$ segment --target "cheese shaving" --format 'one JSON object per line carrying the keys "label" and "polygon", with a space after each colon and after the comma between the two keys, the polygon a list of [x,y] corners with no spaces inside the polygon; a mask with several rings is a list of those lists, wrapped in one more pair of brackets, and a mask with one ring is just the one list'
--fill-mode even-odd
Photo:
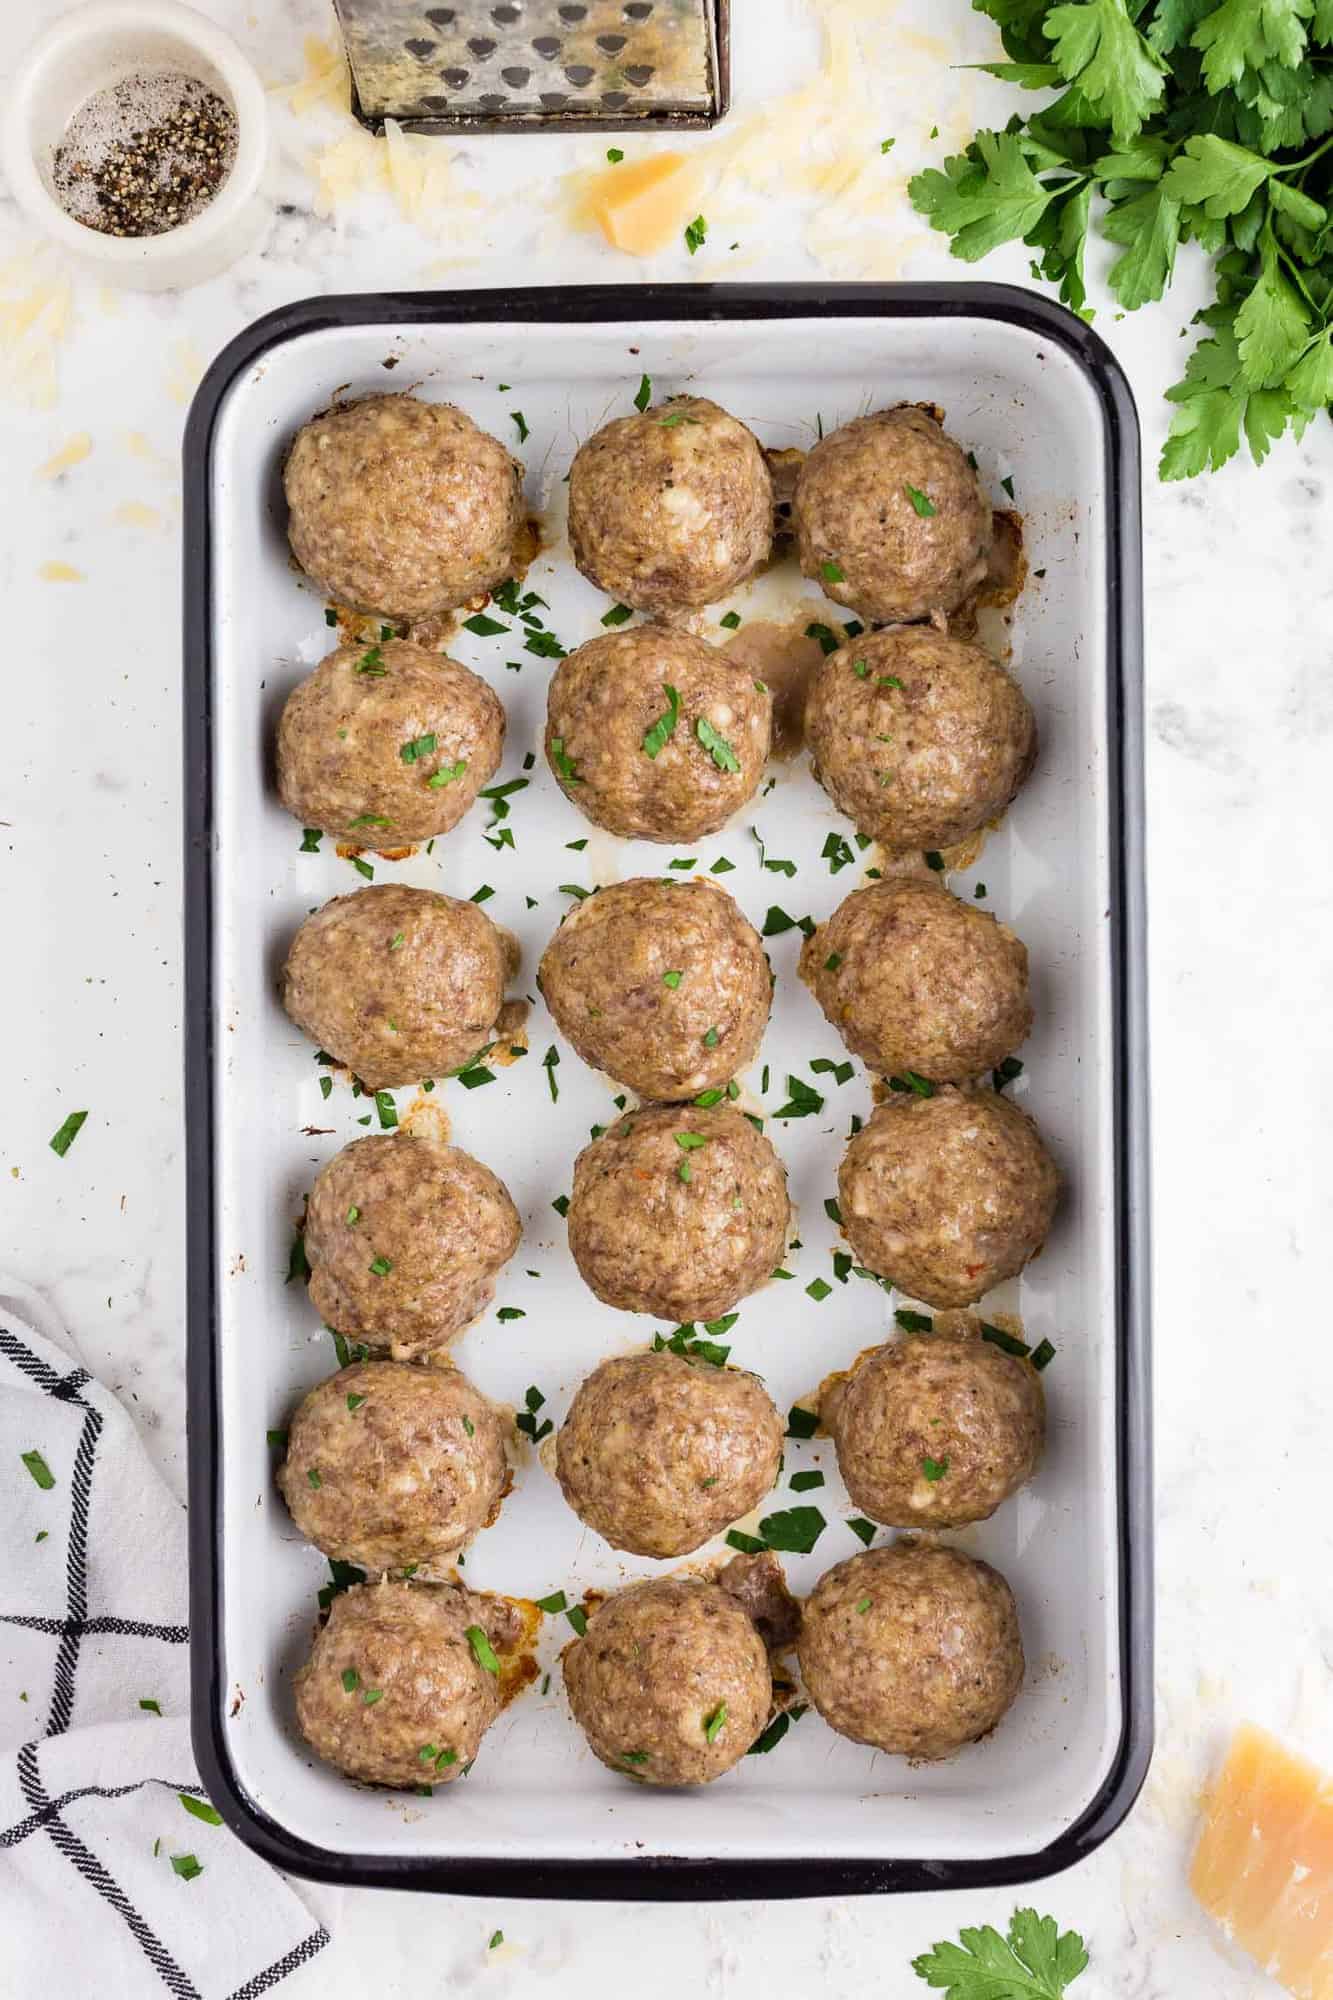
{"label": "cheese shaving", "polygon": [[38,566],[37,574],[41,581],[56,583],[71,583],[85,581],[84,573],[69,564],[56,560],[49,560]]}
{"label": "cheese shaving", "polygon": [[54,480],[66,471],[86,459],[94,448],[91,437],[86,431],[72,435],[63,446],[38,468],[35,477],[45,481]]}

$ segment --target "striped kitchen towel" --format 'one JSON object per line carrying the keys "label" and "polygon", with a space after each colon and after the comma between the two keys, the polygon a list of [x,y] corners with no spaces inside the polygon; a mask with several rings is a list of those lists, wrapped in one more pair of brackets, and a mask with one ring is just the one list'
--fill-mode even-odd
{"label": "striped kitchen towel", "polygon": [[34,1293],[0,1279],[0,1487],[4,1550],[0,1563],[0,1712],[10,1716],[0,1760],[0,1906],[5,1911],[0,1956],[5,1994],[176,1996],[176,2000],[247,2000],[278,1988],[295,1996],[309,1985],[297,1975],[330,1940],[294,1893],[222,1825],[198,1782],[189,1738],[185,1513],[154,1472],[123,1408],[62,1349],[63,1330]]}

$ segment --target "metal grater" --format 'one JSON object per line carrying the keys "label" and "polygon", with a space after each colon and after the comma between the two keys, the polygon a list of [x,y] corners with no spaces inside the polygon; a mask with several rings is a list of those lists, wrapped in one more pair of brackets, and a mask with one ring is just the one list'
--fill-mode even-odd
{"label": "metal grater", "polygon": [[433,7],[406,0],[335,0],[352,74],[352,110],[374,130],[390,117],[419,132],[579,129],[700,128],[713,125],[726,111],[729,95],[729,0],[471,0]]}

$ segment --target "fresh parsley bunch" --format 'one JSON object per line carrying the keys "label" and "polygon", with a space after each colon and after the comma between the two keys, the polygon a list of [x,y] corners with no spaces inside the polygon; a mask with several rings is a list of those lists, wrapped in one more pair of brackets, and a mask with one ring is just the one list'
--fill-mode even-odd
{"label": "fresh parsley bunch", "polygon": [[1040,1916],[1031,1908],[1015,1910],[1005,1938],[990,1926],[960,1931],[961,1944],[941,1943],[913,1961],[913,1971],[929,1986],[944,1992],[947,2000],[1063,2000],[1067,1990],[1090,1963],[1082,1937],[1072,1931],[1061,1933],[1053,1918]]}
{"label": "fresh parsley bunch", "polygon": [[963,154],[916,176],[909,187],[914,206],[950,237],[953,255],[974,262],[1002,243],[1020,238],[1038,252],[1032,274],[1058,283],[1062,300],[1087,318],[1083,257],[1095,202],[1098,227],[1122,251],[1108,273],[1111,290],[1129,311],[1162,297],[1171,279],[1178,243],[1196,241],[1215,259],[1216,300],[1196,318],[1206,329],[1168,398],[1176,406],[1158,470],[1169,481],[1220,467],[1237,452],[1242,432],[1257,463],[1289,428],[1298,438],[1333,394],[1333,0],[972,0],[999,25],[1008,61],[980,65],[990,74],[1028,90],[1056,89],[1060,95],[1026,118],[1014,115],[1003,132],[980,130]]}

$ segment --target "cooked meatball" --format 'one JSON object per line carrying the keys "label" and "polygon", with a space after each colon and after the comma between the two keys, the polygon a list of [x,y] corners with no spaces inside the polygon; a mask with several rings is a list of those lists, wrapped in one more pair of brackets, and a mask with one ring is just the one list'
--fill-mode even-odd
{"label": "cooked meatball", "polygon": [[908,1335],[868,1351],[821,1399],[820,1421],[833,1437],[840,1470],[855,1505],[872,1519],[892,1526],[948,1528],[986,1519],[1033,1474],[1044,1441],[1044,1400],[1039,1376],[1028,1361],[1007,1353],[974,1332],[936,1333]]}
{"label": "cooked meatball", "polygon": [[853,820],[860,831],[892,851],[937,849],[958,842],[1003,813],[1030,771],[1037,751],[1033,714],[1019,686],[983,649],[925,627],[896,627],[857,638],[821,662],[806,706],[805,729],[815,775],[835,804]]}
{"label": "cooked meatball", "polygon": [[504,1184],[485,1166],[460,1149],[401,1131],[367,1136],[348,1145],[321,1170],[309,1198],[304,1236],[312,1303],[328,1326],[354,1340],[389,1349],[397,1359],[417,1358],[438,1351],[479,1315],[494,1294],[496,1276],[518,1246],[521,1232],[518,1214]]}
{"label": "cooked meatball", "polygon": [[371,846],[399,845],[442,835],[458,823],[499,766],[505,733],[504,707],[487,684],[463,665],[400,639],[372,646],[342,645],[288,696],[277,733],[277,779],[282,805],[304,824]]}
{"label": "cooked meatball", "polygon": [[293,442],[284,470],[291,547],[303,569],[327,596],[361,612],[408,620],[460,606],[511,574],[515,541],[522,524],[521,470],[501,443],[452,405],[422,402],[409,395],[378,395],[334,407],[307,422]]}
{"label": "cooked meatball", "polygon": [[929,1081],[955,1081],[974,1076],[1000,1062],[1024,1040],[1032,1025],[1026,948],[1006,926],[931,882],[909,877],[892,877],[853,891],[803,945],[799,974],[845,1042],[872,1070],[891,1075],[907,1071]]}
{"label": "cooked meatball", "polygon": [[801,568],[834,600],[873,622],[920,620],[954,612],[985,578],[993,532],[991,507],[966,456],[927,408],[902,404],[855,419],[824,437],[809,453],[798,477],[793,504]]}
{"label": "cooked meatball", "polygon": [[571,1252],[588,1287],[606,1304],[679,1322],[715,1320],[767,1280],[783,1258],[790,1214],[784,1165],[768,1138],[731,1107],[663,1104],[630,1113],[585,1147],[576,1161],[567,1220]]}
{"label": "cooked meatball", "polygon": [[615,1357],[602,1363],[580,1386],[557,1438],[556,1471],[564,1496],[581,1519],[621,1551],[657,1557],[686,1555],[756,1506],[777,1478],[783,1446],[784,1423],[757,1376],[663,1351]]}
{"label": "cooked meatball", "polygon": [[304,921],[292,941],[282,976],[282,1002],[291,1020],[373,1091],[441,1076],[463,1067],[491,1037],[502,1005],[508,961],[503,937],[478,905],[433,891],[386,883],[332,899]]}
{"label": "cooked meatball", "polygon": [[296,1673],[294,1685],[297,1721],[303,1737],[320,1758],[352,1777],[369,1783],[405,1788],[452,1782],[470,1768],[485,1733],[500,1711],[499,1677],[481,1662],[515,1641],[514,1614],[506,1603],[447,1585],[420,1585],[388,1580],[352,1587],[335,1597],[306,1664]]}
{"label": "cooked meatball", "polygon": [[753,1059],[768,1019],[773,985],[760,938],[731,897],[713,882],[636,878],[598,890],[571,910],[546,948],[537,980],[556,1023],[584,1060],[649,1100],[680,1100],[723,1085]]}
{"label": "cooked meatball", "polygon": [[852,1740],[916,1759],[940,1759],[992,1731],[1010,1706],[1023,1679],[1024,1659],[1016,1607],[1007,1582],[989,1565],[948,1547],[908,1540],[853,1556],[823,1574],[804,1608],[798,1655],[805,1689],[828,1725]]}
{"label": "cooked meatball", "polygon": [[277,1480],[298,1529],[327,1556],[377,1572],[410,1564],[434,1565],[454,1554],[497,1516],[508,1478],[502,1416],[459,1371],[380,1360],[355,1363],[313,1388],[291,1419],[286,1457]]}
{"label": "cooked meatball", "polygon": [[704,606],[730,592],[768,558],[773,528],[773,487],[761,448],[748,428],[706,398],[680,395],[640,413],[608,423],[578,449],[569,474],[569,534],[576,567],[597,586],[635,609],[653,612]]}
{"label": "cooked meatball", "polygon": [[1004,1279],[1017,1275],[1043,1245],[1054,1215],[1059,1176],[1031,1118],[991,1089],[966,1093],[942,1086],[931,1097],[900,1093],[881,1105],[848,1146],[838,1175],[843,1230],[861,1262],[911,1296],[941,1308],[968,1306]]}
{"label": "cooked meatball", "polygon": [[643,1783],[677,1787],[707,1783],[729,1770],[749,1749],[768,1719],[773,1691],[768,1656],[755,1627],[729,1594],[704,1580],[664,1579],[634,1584],[606,1600],[590,1617],[585,1635],[563,1653],[564,1680],[572,1711],[597,1758],[620,1774]]}
{"label": "cooked meatball", "polygon": [[652,623],[590,639],[560,664],[550,686],[545,740],[547,757],[566,796],[592,821],[617,835],[680,844],[717,831],[758,789],[771,741],[772,695],[734,658],[688,633]]}

